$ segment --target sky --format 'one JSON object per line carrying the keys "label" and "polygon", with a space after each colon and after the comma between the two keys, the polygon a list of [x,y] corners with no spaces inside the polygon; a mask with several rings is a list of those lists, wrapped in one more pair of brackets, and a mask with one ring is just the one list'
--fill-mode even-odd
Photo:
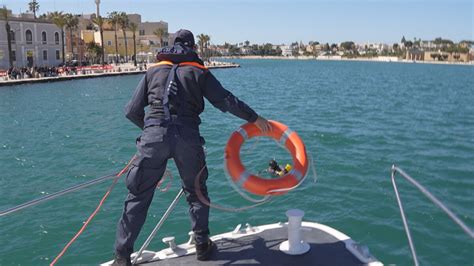
{"label": "sky", "polygon": [[[457,42],[463,40],[474,40],[474,0],[314,0],[161,0],[101,0],[101,16],[113,11],[122,11],[141,14],[143,21],[168,21],[170,33],[182,28],[191,30],[196,34],[204,33],[211,36],[211,43],[221,44],[225,42],[234,43],[248,41],[259,44],[269,42],[275,44],[298,42],[318,41],[322,43],[338,43],[344,41],[353,41],[357,43],[378,42],[390,43],[400,42],[403,35],[408,40],[418,39],[431,40],[437,37],[447,38]],[[39,13],[58,11],[81,14],[95,13],[95,0],[36,0],[40,5]],[[0,0],[0,5],[5,5],[15,13],[27,11],[29,0]]]}

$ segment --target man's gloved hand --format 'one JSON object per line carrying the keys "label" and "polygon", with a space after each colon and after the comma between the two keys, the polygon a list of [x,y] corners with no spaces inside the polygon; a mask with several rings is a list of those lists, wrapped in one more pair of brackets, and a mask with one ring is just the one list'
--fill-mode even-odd
{"label": "man's gloved hand", "polygon": [[264,133],[271,130],[271,126],[269,122],[264,118],[260,116],[258,116],[257,120],[254,122],[257,127]]}

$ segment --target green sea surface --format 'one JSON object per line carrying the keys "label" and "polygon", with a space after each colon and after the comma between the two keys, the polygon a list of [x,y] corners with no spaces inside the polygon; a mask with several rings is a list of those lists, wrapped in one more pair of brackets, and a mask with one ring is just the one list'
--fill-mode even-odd
{"label": "green sea surface", "polygon": [[[298,61],[282,60],[242,60],[240,69],[212,70],[223,85],[265,117],[285,123],[300,135],[313,159],[318,179],[312,173],[301,187],[262,206],[239,213],[212,209],[210,217],[211,233],[216,234],[232,230],[239,223],[257,225],[286,221],[285,211],[292,208],[305,210],[305,220],[326,224],[367,245],[375,256],[386,264],[410,265],[412,260],[390,180],[391,164],[398,165],[430,190],[472,228],[474,219],[474,67],[462,66],[365,62]],[[141,132],[123,116],[123,109],[143,75],[137,75],[4,87],[0,88],[0,210],[4,209],[104,175],[120,171],[135,152],[135,139]],[[109,181],[0,218],[0,265],[48,265],[80,227],[96,206],[112,181]],[[399,187],[421,265],[474,265],[474,242],[426,198],[399,177]],[[208,185],[213,203],[229,207],[240,207],[251,204],[233,191],[223,168],[223,153],[228,136],[244,122],[227,113],[223,113],[206,103],[206,109],[202,116],[201,134],[205,138],[209,173]],[[61,260],[59,264],[97,264],[112,259],[116,223],[122,211],[126,189],[122,178],[97,216]],[[289,162],[289,155],[272,141],[263,140],[245,144],[243,158],[247,168],[255,172],[266,168],[267,161],[274,157],[282,163]],[[181,201],[148,249],[155,250],[165,248],[160,238],[173,235],[180,243],[186,240],[190,225],[185,200]],[[179,177],[174,164],[169,163],[174,178],[169,192],[157,192],[145,225],[135,247],[139,248],[180,188]]]}

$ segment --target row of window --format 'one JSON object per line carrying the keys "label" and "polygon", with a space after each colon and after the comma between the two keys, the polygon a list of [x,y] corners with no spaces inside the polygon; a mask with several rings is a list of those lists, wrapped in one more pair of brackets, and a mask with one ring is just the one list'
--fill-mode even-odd
{"label": "row of window", "polygon": [[[46,61],[48,60],[48,52],[47,50],[43,50],[43,60]],[[16,53],[16,52],[14,49],[12,52],[12,60],[15,61],[17,60]],[[58,50],[54,51],[56,52],[56,60],[60,60],[61,59],[60,55],[60,51]]]}
{"label": "row of window", "polygon": [[[32,44],[33,42],[33,38],[31,30],[27,29],[25,33],[26,44]],[[47,33],[44,31],[43,30],[41,41],[42,39],[42,44],[47,44]],[[59,45],[60,41],[59,33],[57,32],[55,32],[54,37],[56,46],[57,45]],[[16,36],[14,31],[12,29],[11,34],[11,39],[12,43],[15,43],[16,41]]]}

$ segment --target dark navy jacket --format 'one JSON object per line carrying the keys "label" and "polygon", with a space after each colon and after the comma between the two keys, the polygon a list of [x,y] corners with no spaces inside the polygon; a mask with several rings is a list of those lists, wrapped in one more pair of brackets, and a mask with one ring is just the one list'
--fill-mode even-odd
{"label": "dark navy jacket", "polygon": [[[201,121],[199,116],[204,110],[204,97],[214,106],[224,112],[229,112],[238,117],[250,122],[254,122],[258,117],[257,113],[231,93],[225,89],[209,70],[205,68],[191,65],[182,65],[177,68],[177,96],[174,98],[170,96],[169,110],[173,117],[173,122],[197,129]],[[166,82],[172,66],[167,64],[158,64],[150,67],[145,75],[140,82],[132,98],[125,108],[126,117],[139,127],[143,129],[147,122],[160,120],[164,119],[164,114],[162,102],[165,89]],[[169,61],[175,64],[186,62],[194,62],[202,65],[202,62],[194,51],[178,46],[178,49],[170,48],[164,48],[157,58],[162,61]],[[150,106],[148,112],[144,110],[146,106]]]}

